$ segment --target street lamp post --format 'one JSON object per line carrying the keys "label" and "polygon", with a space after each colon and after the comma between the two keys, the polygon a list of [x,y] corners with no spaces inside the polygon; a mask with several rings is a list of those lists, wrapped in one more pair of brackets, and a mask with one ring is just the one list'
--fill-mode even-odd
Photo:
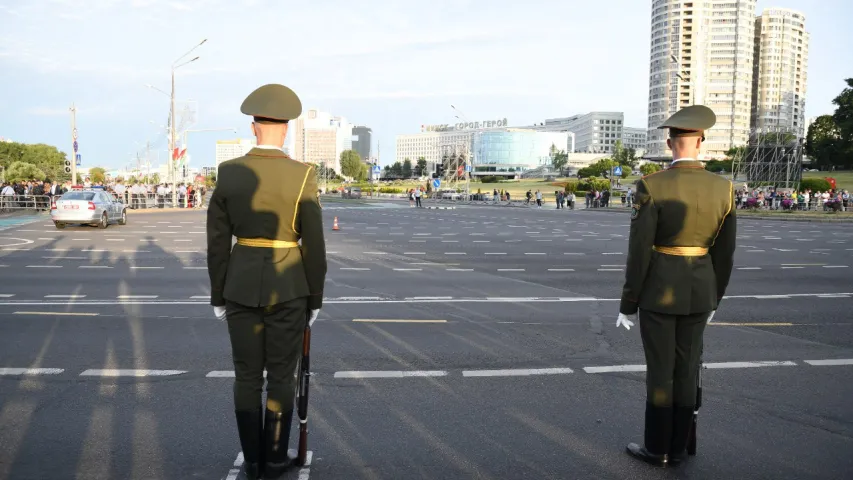
{"label": "street lamp post", "polygon": [[[180,64],[179,63],[197,48],[205,43],[208,39],[204,39],[172,63],[171,70],[171,90],[169,95],[170,101],[169,155],[168,164],[169,166],[168,171],[170,179],[172,183],[172,204],[174,207],[177,203],[177,192],[175,186],[175,179],[176,175],[175,162],[173,158],[176,141],[175,110],[175,70],[197,60],[201,57],[197,56]],[[165,92],[150,85],[146,86],[165,94]]]}

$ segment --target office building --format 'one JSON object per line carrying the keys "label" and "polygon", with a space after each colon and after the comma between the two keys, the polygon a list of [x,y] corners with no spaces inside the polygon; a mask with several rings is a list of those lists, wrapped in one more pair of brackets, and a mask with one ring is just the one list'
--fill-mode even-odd
{"label": "office building", "polygon": [[755,20],[754,50],[755,54],[752,101],[752,127],[763,132],[781,132],[792,133],[800,137],[805,137],[807,128],[804,116],[809,46],[809,35],[805,30],[805,16],[799,11],[774,7],[766,9]]}
{"label": "office building", "polygon": [[204,166],[206,167],[201,167],[200,172],[201,175],[207,177],[216,173],[216,167]]}
{"label": "office building", "polygon": [[640,152],[646,150],[647,135],[648,131],[644,128],[640,128],[624,127],[622,130],[622,143],[624,148],[630,148],[634,149],[637,155],[640,156]]}
{"label": "office building", "polygon": [[666,145],[666,130],[657,129],[668,117],[680,109],[693,104],[703,104],[713,109],[717,117],[717,124],[707,132],[703,150],[704,158],[724,158],[729,147],[747,144],[749,136],[752,105],[753,75],[756,0],[716,0],[690,1],[654,0],[652,4],[649,84],[647,156],[655,158],[667,157],[671,154]]}
{"label": "office building", "polygon": [[562,118],[548,119],[541,123],[526,127],[521,127],[541,132],[572,132],[573,143],[567,153],[612,153],[617,140],[622,140],[624,117],[623,112],[592,112]]}
{"label": "office building", "polygon": [[363,160],[368,161],[371,157],[372,130],[368,127],[364,126],[356,126],[352,128],[352,149],[356,151]]}
{"label": "office building", "polygon": [[421,132],[417,134],[396,135],[396,142],[395,161],[403,162],[408,158],[414,164],[422,157],[427,161],[427,172],[432,172],[445,153],[452,151],[470,151],[471,147],[472,137],[475,133],[479,132],[505,128],[508,124],[506,119],[488,121],[459,123],[452,125],[447,124],[437,125],[421,125]]}
{"label": "office building", "polygon": [[553,145],[558,150],[569,151],[569,134],[565,132],[545,132],[516,128],[475,132],[472,136],[471,151],[473,158],[473,176],[495,175],[512,177],[533,169],[552,165],[551,149]]}
{"label": "office building", "polygon": [[292,157],[298,161],[318,165],[322,165],[340,174],[340,156],[343,151],[353,148],[353,126],[345,118],[315,109],[308,109],[294,121],[290,121],[293,128],[293,142]]}
{"label": "office building", "polygon": [[256,138],[250,139],[219,140],[216,142],[215,157],[217,171],[220,164],[225,161],[245,155],[256,145]]}

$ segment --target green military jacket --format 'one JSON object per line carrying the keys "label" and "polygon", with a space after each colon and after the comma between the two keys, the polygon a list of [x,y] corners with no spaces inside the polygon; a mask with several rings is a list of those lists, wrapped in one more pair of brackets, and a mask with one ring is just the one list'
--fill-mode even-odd
{"label": "green military jacket", "polygon": [[[313,168],[290,158],[279,149],[253,148],[247,155],[224,162],[218,167],[217,182],[207,211],[207,259],[211,288],[211,305],[222,306],[226,300],[252,307],[272,305],[307,296],[309,309],[321,308],[327,266],[321,207]],[[246,239],[264,239],[301,242],[299,248],[277,248],[237,245],[231,236]]]}
{"label": "green military jacket", "polygon": [[[644,177],[638,182],[632,210],[626,274],[619,312],[628,315],[636,313],[638,308],[663,314],[684,315],[714,311],[724,295],[731,276],[736,239],[736,221],[733,185],[729,180],[705,170],[701,162],[693,160],[679,160],[667,169]],[[700,256],[684,256],[657,252],[654,247],[708,247],[708,253]]]}

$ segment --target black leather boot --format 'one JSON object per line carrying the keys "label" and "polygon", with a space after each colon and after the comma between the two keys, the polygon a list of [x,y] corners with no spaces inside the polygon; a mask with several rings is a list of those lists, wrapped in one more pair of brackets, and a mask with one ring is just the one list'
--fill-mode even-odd
{"label": "black leather boot", "polygon": [[261,457],[262,423],[262,412],[260,406],[258,409],[250,411],[236,411],[237,427],[244,460],[243,466],[245,474],[248,480],[260,480],[263,475]]}
{"label": "black leather boot", "polygon": [[665,467],[670,466],[669,450],[672,436],[673,407],[657,407],[647,402],[646,406],[644,440],[644,447],[632,442],[626,448],[627,452],[635,458],[657,467]]}
{"label": "black leather boot", "polygon": [[267,409],[264,421],[264,439],[263,443],[264,465],[264,480],[277,480],[283,476],[292,464],[292,460],[288,456],[288,450],[290,430],[293,412],[292,408],[288,411],[276,413]]}
{"label": "black leather boot", "polygon": [[670,463],[676,464],[686,459],[687,455],[686,449],[693,422],[693,417],[694,407],[687,407],[675,406],[673,409],[673,419],[672,436],[669,451],[670,459]]}

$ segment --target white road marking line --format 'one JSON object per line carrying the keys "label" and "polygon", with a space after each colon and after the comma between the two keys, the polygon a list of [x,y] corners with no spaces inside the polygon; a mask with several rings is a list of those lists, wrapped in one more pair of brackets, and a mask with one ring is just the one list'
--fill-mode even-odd
{"label": "white road marking line", "polygon": [[340,371],[334,373],[334,378],[395,378],[418,377],[436,377],[447,376],[447,371]]}
{"label": "white road marking line", "polygon": [[108,252],[108,250],[102,249],[81,249],[82,252]]}
{"label": "white road marking line", "polygon": [[849,268],[849,266],[845,265],[826,265],[822,267],[825,268]]}
{"label": "white road marking line", "polygon": [[756,253],[765,252],[765,250],[747,250],[747,253]]}
{"label": "white road marking line", "polygon": [[85,298],[86,296],[87,295],[73,294],[69,294],[67,295],[45,295],[44,298]]}
{"label": "white road marking line", "polygon": [[53,375],[62,373],[65,369],[53,368],[0,368],[0,375]]}
{"label": "white road marking line", "polygon": [[451,271],[466,272],[473,271],[473,269],[469,269],[453,268],[449,268],[445,270],[447,271]]}
{"label": "white road marking line", "polygon": [[761,270],[761,267],[737,267],[737,270]]}
{"label": "white road marking line", "polygon": [[507,255],[507,253],[503,252],[486,252],[483,254],[488,255]]}
{"label": "white road marking line", "polygon": [[360,271],[366,271],[370,270],[370,268],[366,268],[346,267],[341,267],[340,270]]}
{"label": "white road marking line", "polygon": [[546,255],[546,253],[540,253],[536,252],[532,253],[527,253],[527,252],[523,254],[526,255]]}
{"label": "white road marking line", "polygon": [[747,362],[730,362],[708,363],[703,364],[704,367],[710,369],[748,368],[779,366],[797,366],[797,364],[791,361],[749,361]]}
{"label": "white road marking line", "polygon": [[599,268],[598,271],[607,272],[620,272],[624,270],[620,268],[616,269],[605,269]]}
{"label": "white road marking line", "polygon": [[194,299],[202,299],[209,300],[211,296],[207,295],[196,295],[189,298]]}
{"label": "white road marking line", "polygon": [[438,319],[434,320],[402,319],[353,319],[352,322],[361,323],[417,323],[421,324],[432,323],[447,323],[447,320]]}
{"label": "white road marking line", "polygon": [[177,370],[168,370],[116,369],[89,369],[81,373],[80,376],[118,377],[141,377],[164,376],[172,376],[187,373],[187,371]]}
{"label": "white road marking line", "polygon": [[443,240],[442,243],[459,243],[459,241],[455,240]]}
{"label": "white road marking line", "polygon": [[426,255],[426,253],[424,252],[404,252],[404,255]]}
{"label": "white road marking line", "polygon": [[194,270],[207,270],[207,268],[206,266],[202,266],[200,267],[183,267],[183,269]]}
{"label": "white road marking line", "polygon": [[362,254],[366,254],[381,255],[385,255],[388,253],[386,252],[379,252],[371,251],[369,252],[362,252]]}
{"label": "white road marking line", "polygon": [[618,365],[616,366],[585,367],[582,369],[587,373],[592,374],[599,373],[622,372],[646,372],[646,365]]}
{"label": "white road marking line", "polygon": [[448,255],[467,255],[467,253],[463,252],[446,252],[443,254]]}
{"label": "white road marking line", "polygon": [[544,375],[563,374],[574,373],[574,371],[569,368],[544,368],[542,369],[516,369],[494,370],[466,370],[462,372],[463,377],[493,377],[516,376]]}
{"label": "white road marking line", "polygon": [[10,298],[16,295],[14,294],[0,294],[0,298]]}
{"label": "white road marking line", "polygon": [[416,300],[449,300],[453,298],[453,297],[444,296],[446,297],[437,296],[426,296],[424,297],[407,297],[407,299]]}
{"label": "white road marking line", "polygon": [[54,316],[99,316],[99,313],[81,312],[36,312],[18,311],[14,312],[14,314],[25,315],[31,315]]}
{"label": "white road marking line", "polygon": [[471,243],[490,243],[490,241],[486,240],[475,240]]}
{"label": "white road marking line", "polygon": [[424,243],[427,241],[423,240],[409,240],[409,243]]}
{"label": "white road marking line", "polygon": [[176,239],[173,241],[178,242],[191,242],[194,240],[188,239]]}
{"label": "white road marking line", "polygon": [[623,255],[626,253],[622,252],[606,252],[601,254],[605,255]]}
{"label": "white road marking line", "polygon": [[206,375],[207,378],[234,378],[235,376],[235,372],[233,371],[212,371],[207,374]]}
{"label": "white road marking line", "polygon": [[341,299],[350,300],[381,300],[381,297],[360,296],[354,296],[352,297],[340,297]]}
{"label": "white road marking line", "polygon": [[522,272],[526,271],[525,269],[521,268],[519,269],[497,269],[497,271],[502,272]]}
{"label": "white road marking line", "polygon": [[130,269],[163,269],[166,267],[147,266],[131,266]]}
{"label": "white road marking line", "polygon": [[27,265],[26,268],[62,268],[62,266],[60,265]]}
{"label": "white road marking line", "polygon": [[110,238],[106,239],[106,241],[124,241],[125,239],[121,238],[123,239],[108,239]]}
{"label": "white road marking line", "polygon": [[755,296],[751,296],[751,298],[762,299],[789,299],[791,295],[753,295]]}
{"label": "white road marking line", "polygon": [[83,266],[78,266],[78,269],[111,269],[115,267],[110,266],[90,265],[81,265]]}
{"label": "white road marking line", "polygon": [[397,271],[422,271],[422,269],[418,268],[395,268],[392,270]]}
{"label": "white road marking line", "polygon": [[154,299],[159,297],[156,295],[120,295],[115,298],[122,299]]}
{"label": "white road marking line", "polygon": [[559,272],[573,272],[576,270],[572,269],[558,268],[554,268],[552,269],[548,269],[548,271]]}
{"label": "white road marking line", "polygon": [[832,366],[849,365],[853,365],[853,359],[828,359],[826,360],[804,360],[804,362],[810,365],[817,366]]}
{"label": "white road marking line", "polygon": [[564,252],[564,255],[568,255],[581,256],[585,255],[585,253],[580,253],[568,252]]}
{"label": "white road marking line", "polygon": [[53,256],[44,256],[41,258],[46,259],[57,259],[78,260],[85,260],[90,258],[88,257],[73,257]]}
{"label": "white road marking line", "polygon": [[806,267],[798,266],[793,266],[787,267],[788,266],[784,267],[780,267],[783,269],[803,269]]}

